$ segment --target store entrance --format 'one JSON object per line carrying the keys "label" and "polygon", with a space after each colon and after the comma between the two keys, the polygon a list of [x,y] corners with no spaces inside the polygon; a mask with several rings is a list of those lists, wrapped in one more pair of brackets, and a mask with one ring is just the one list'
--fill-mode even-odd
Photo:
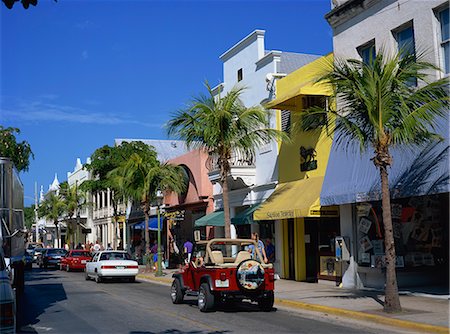
{"label": "store entrance", "polygon": [[305,218],[305,246],[306,268],[306,280],[309,282],[317,282],[319,279],[337,281],[341,281],[341,271],[335,260],[335,237],[340,235],[340,229],[339,218]]}
{"label": "store entrance", "polygon": [[306,269],[306,281],[314,283],[317,282],[318,276],[318,266],[319,262],[318,251],[319,223],[319,219],[313,219],[305,218],[305,247]]}
{"label": "store entrance", "polygon": [[287,232],[288,240],[288,272],[287,279],[294,280],[295,280],[295,261],[296,257],[295,254],[295,234],[294,223],[294,219],[288,219],[287,223],[288,229],[288,234]]}

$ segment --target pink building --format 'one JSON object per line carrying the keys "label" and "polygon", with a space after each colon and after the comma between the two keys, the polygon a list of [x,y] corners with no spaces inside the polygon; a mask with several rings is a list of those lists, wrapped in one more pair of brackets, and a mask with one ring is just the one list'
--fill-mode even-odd
{"label": "pink building", "polygon": [[[206,167],[208,156],[204,151],[195,150],[168,161],[169,163],[183,167],[186,186],[186,191],[182,194],[178,195],[173,193],[164,196],[165,210],[170,231],[167,235],[168,240],[172,236],[180,250],[184,242],[188,239],[193,240],[193,233],[195,221],[205,215],[214,211],[213,196],[213,187],[208,177],[208,171]],[[207,238],[212,236],[212,229],[207,227],[201,228],[202,239]]]}

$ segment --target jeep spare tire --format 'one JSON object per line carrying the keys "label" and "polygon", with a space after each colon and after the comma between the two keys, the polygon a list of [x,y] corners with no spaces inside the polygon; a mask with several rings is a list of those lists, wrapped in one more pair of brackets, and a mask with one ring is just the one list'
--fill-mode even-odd
{"label": "jeep spare tire", "polygon": [[259,288],[264,282],[264,277],[265,271],[261,264],[257,261],[252,259],[248,259],[243,261],[238,265],[236,275],[237,273],[237,280],[238,284],[242,289],[249,290],[255,290]]}

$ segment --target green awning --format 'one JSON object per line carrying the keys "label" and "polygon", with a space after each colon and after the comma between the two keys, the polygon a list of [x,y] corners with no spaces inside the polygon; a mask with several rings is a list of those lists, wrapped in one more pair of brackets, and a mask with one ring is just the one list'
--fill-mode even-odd
{"label": "green awning", "polygon": [[206,215],[198,219],[194,222],[195,227],[208,226],[224,226],[224,212],[223,210],[220,210],[213,212]]}
{"label": "green awning", "polygon": [[253,220],[253,212],[257,209],[259,208],[260,204],[256,204],[256,205],[251,206],[246,209],[238,214],[233,218],[231,220],[232,224],[237,225],[244,225],[256,223],[258,223]]}

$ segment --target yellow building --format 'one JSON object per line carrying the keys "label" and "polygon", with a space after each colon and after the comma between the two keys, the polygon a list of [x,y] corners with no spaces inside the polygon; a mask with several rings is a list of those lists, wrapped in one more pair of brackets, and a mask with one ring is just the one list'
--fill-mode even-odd
{"label": "yellow building", "polygon": [[280,110],[280,124],[283,120],[283,129],[291,133],[292,143],[281,142],[280,146],[279,163],[279,183],[273,194],[254,213],[254,220],[274,220],[277,225],[282,238],[277,237],[277,247],[282,247],[282,252],[276,252],[282,254],[281,265],[281,275],[285,278],[306,281],[316,281],[320,279],[327,279],[332,280],[339,279],[340,271],[335,267],[334,246],[334,236],[339,235],[339,213],[337,207],[321,207],[320,202],[320,195],[333,139],[327,133],[328,129],[323,125],[323,120],[319,119],[313,130],[301,132],[288,127],[299,120],[299,113],[310,107],[319,105],[325,108],[328,104],[328,97],[331,93],[330,86],[314,84],[315,79],[323,72],[325,64],[333,59],[333,55],[329,54],[306,65],[277,81],[276,93],[277,97],[267,105],[268,108]]}

